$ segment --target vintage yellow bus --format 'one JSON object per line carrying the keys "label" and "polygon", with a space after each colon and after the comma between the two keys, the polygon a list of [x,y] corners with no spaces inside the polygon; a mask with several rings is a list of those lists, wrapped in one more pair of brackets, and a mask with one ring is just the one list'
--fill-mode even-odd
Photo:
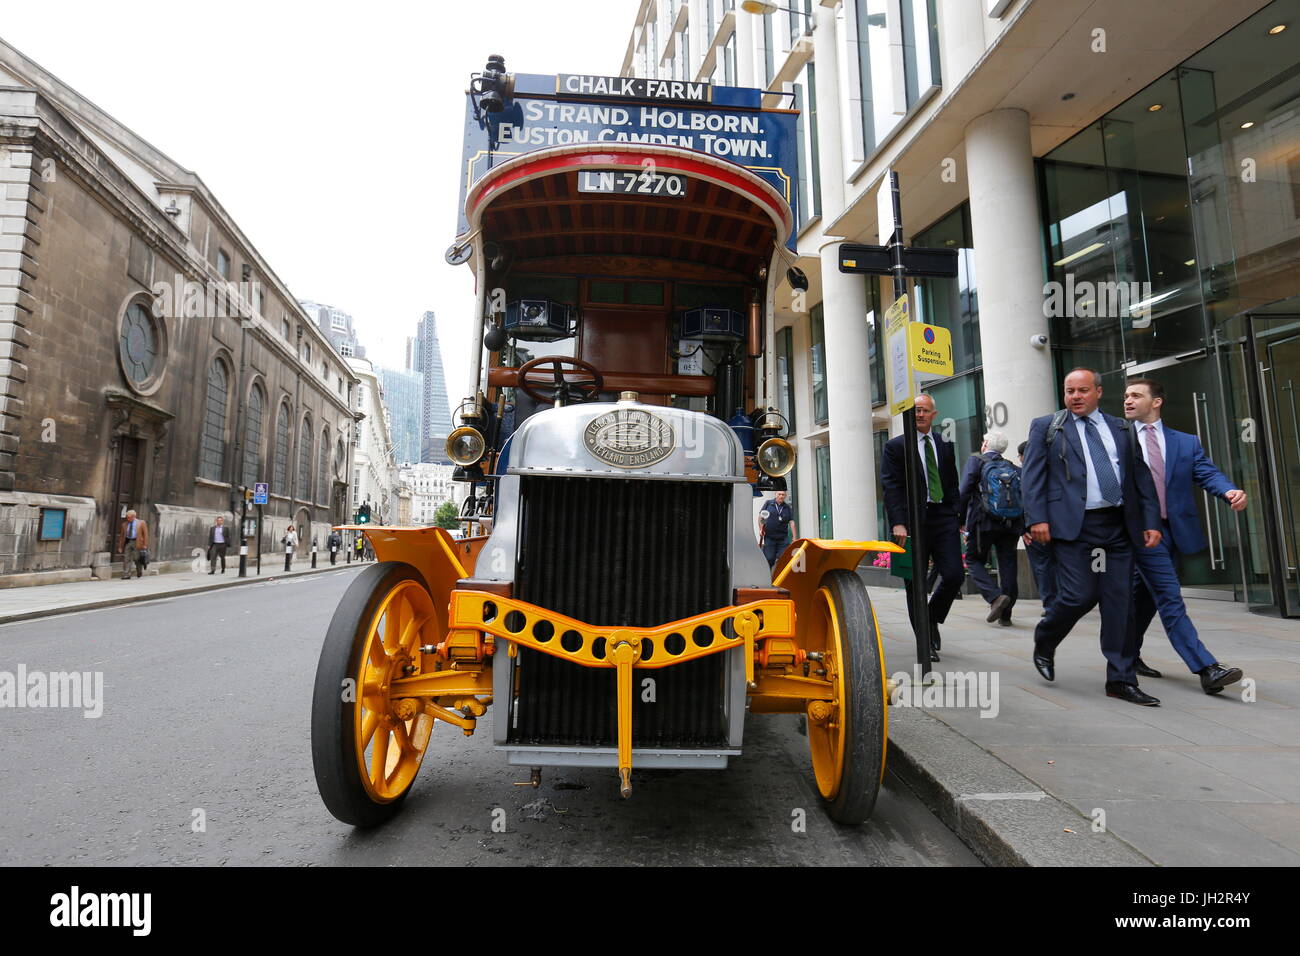
{"label": "vintage yellow bus", "polygon": [[794,112],[761,106],[761,91],[617,78],[510,74],[495,56],[467,94],[461,221],[447,260],[474,269],[477,290],[470,394],[462,405],[446,451],[471,490],[463,515],[468,537],[454,539],[441,529],[361,526],[379,559],[346,590],[324,642],[313,696],[312,743],[317,782],[329,812],[350,825],[371,826],[390,818],[410,791],[437,727],[488,736],[512,766],[608,768],[623,796],[631,795],[639,768],[721,769],[741,753],[748,714],[797,714],[805,718],[813,776],[832,819],[858,824],[871,814],[884,773],[887,727],[883,655],[872,603],[855,569],[867,552],[900,550],[889,542],[796,539],[770,568],[755,540],[754,496],[783,487],[796,455],[777,405],[774,335],[775,297],[807,286],[793,259],[798,173]]}

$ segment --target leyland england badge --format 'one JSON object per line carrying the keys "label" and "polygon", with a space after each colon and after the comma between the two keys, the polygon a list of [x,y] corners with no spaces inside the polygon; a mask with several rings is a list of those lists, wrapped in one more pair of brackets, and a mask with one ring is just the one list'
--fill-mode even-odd
{"label": "leyland england badge", "polygon": [[653,465],[667,458],[677,446],[674,431],[669,422],[654,414],[638,409],[619,408],[594,418],[584,429],[584,443],[588,451],[602,462],[620,468],[638,468]]}

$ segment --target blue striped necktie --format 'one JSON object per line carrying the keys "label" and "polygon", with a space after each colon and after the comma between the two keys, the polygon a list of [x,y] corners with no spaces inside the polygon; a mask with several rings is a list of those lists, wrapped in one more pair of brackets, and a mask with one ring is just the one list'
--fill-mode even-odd
{"label": "blue striped necktie", "polygon": [[1101,439],[1095,422],[1090,418],[1084,418],[1088,447],[1102,498],[1112,506],[1118,505],[1121,499],[1121,492],[1111,459]]}

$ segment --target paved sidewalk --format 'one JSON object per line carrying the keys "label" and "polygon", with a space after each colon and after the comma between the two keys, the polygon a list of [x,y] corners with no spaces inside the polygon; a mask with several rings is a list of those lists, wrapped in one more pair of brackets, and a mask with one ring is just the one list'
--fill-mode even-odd
{"label": "paved sidewalk", "polygon": [[209,575],[206,571],[150,575],[125,581],[119,578],[26,587],[0,589],[0,624],[50,616],[66,612],[127,604],[170,596],[201,592],[280,578],[365,567],[374,562],[354,562],[350,565],[341,562],[333,568],[327,560],[318,561],[318,568],[313,570],[309,560],[296,563],[292,571],[283,572],[283,556],[279,560],[270,564],[264,560],[262,574],[258,577],[254,566],[249,566],[247,578],[238,578],[238,557],[224,574]]}
{"label": "paved sidewalk", "polygon": [[[1019,603],[1013,628],[986,624],[987,605],[976,594],[955,603],[942,632],[943,643],[936,672],[985,672],[999,675],[998,714],[981,718],[978,708],[926,707],[924,711],[1004,762],[1043,791],[1082,814],[1076,836],[1081,847],[1100,809],[1107,831],[1159,865],[1265,866],[1300,864],[1300,622],[1251,615],[1241,604],[1188,599],[1188,611],[1208,649],[1223,663],[1240,667],[1255,683],[1255,701],[1243,701],[1244,682],[1208,697],[1171,647],[1157,621],[1147,635],[1142,658],[1166,676],[1142,681],[1143,689],[1162,699],[1160,708],[1141,707],[1106,697],[1097,612],[1085,617],[1056,652],[1056,682],[1046,682],[1031,666],[1032,634],[1041,610],[1036,600]],[[915,652],[902,590],[870,588],[883,636],[889,676],[913,669]],[[1031,845],[1023,824],[1041,809],[1033,792],[963,795],[959,798],[1004,799],[999,809],[1008,832],[1019,828],[1022,845]],[[903,747],[927,742],[915,729],[919,713],[894,707]]]}

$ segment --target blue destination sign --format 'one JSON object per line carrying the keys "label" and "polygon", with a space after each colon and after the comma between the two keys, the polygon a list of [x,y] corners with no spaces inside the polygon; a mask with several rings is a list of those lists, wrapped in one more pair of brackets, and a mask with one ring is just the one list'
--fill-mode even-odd
{"label": "blue destination sign", "polygon": [[[592,91],[575,94],[554,92],[564,80],[601,78],[515,74],[515,93],[500,113],[484,113],[482,123],[475,118],[472,102],[467,102],[457,235],[468,233],[464,204],[469,188],[495,166],[532,151],[575,144],[630,143],[671,146],[721,158],[745,168],[770,183],[789,204],[798,223],[798,152],[795,111],[758,109],[761,91],[726,87],[711,87],[712,102],[698,106],[635,101],[629,97],[617,103],[592,99],[615,94]],[[792,235],[786,244],[793,250],[796,244]]]}
{"label": "blue destination sign", "polygon": [[556,79],[556,93],[560,95],[618,97],[648,100],[665,100],[704,103],[711,102],[712,84],[636,77],[614,77],[560,74]]}

